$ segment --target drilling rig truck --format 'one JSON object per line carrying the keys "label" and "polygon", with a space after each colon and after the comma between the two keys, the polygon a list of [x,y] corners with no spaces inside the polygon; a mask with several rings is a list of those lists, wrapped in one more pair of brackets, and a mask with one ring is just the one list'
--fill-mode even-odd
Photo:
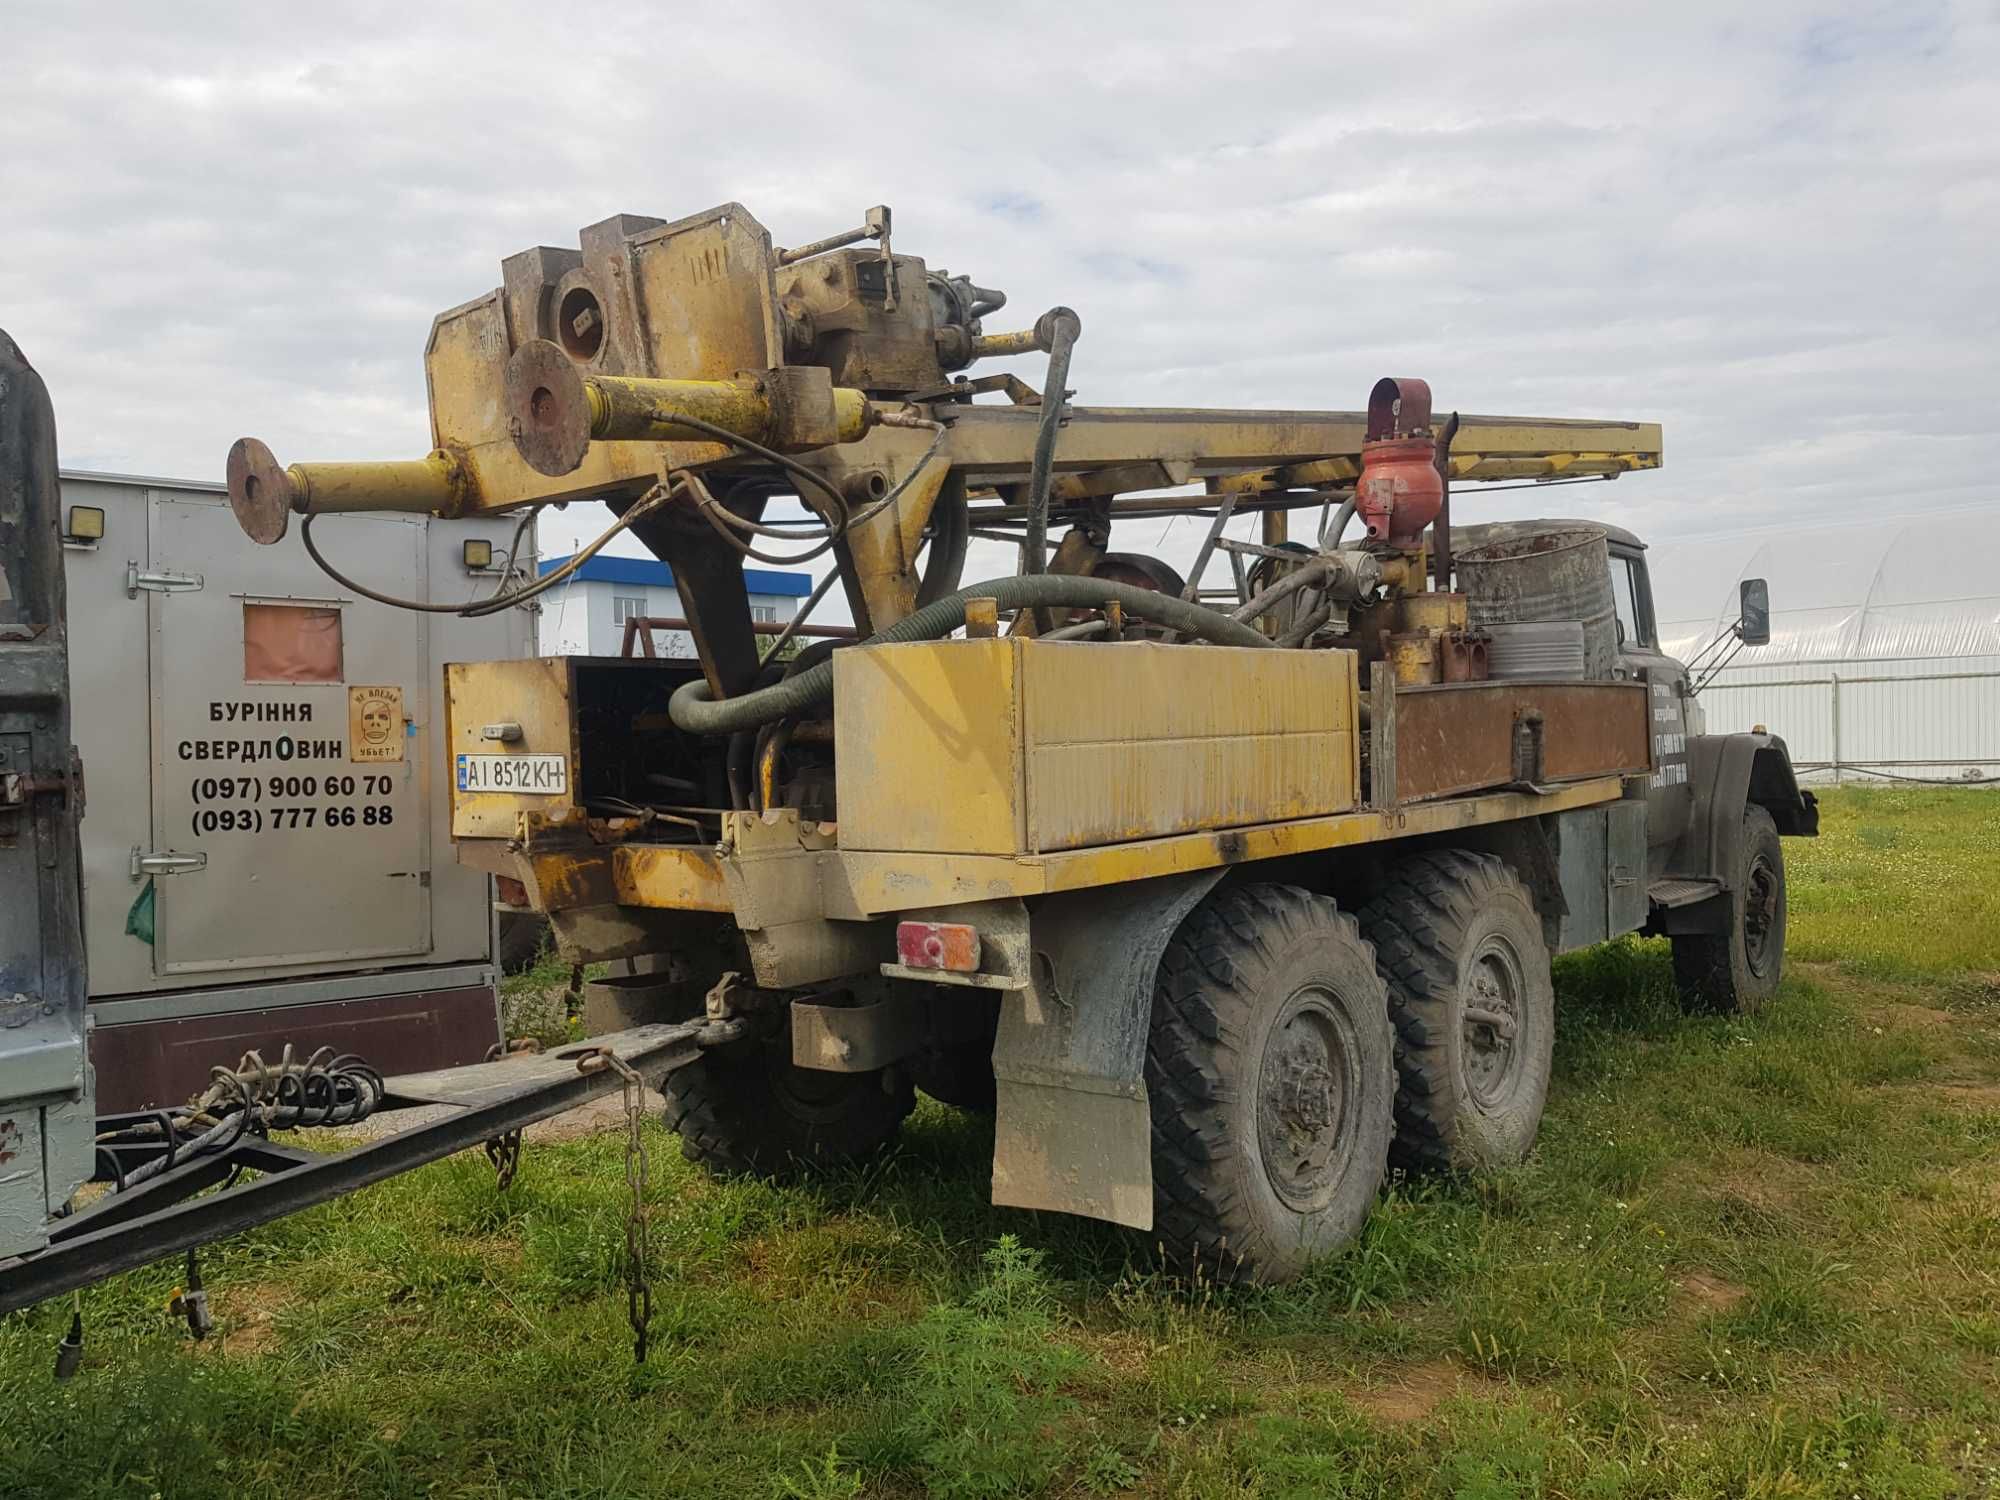
{"label": "drilling rig truck", "polygon": [[[763,1173],[862,1157],[891,1143],[919,1091],[994,1116],[993,1201],[1098,1218],[1146,1231],[1174,1262],[1230,1278],[1281,1281],[1358,1233],[1389,1167],[1462,1169],[1521,1159],[1536,1139],[1557,1019],[1550,955],[1635,932],[1665,935],[1689,1006],[1748,1011],[1778,986],[1786,921],[1781,837],[1816,833],[1816,809],[1774,734],[1706,735],[1689,668],[1660,652],[1641,540],[1585,521],[1453,525],[1466,484],[1615,477],[1660,466],[1661,428],[1649,422],[1443,414],[1421,379],[1380,379],[1360,411],[1149,410],[1073,404],[1068,382],[1083,323],[1068,307],[995,331],[1005,295],[895,249],[886,207],[852,230],[789,249],[738,203],[672,221],[621,215],[503,261],[499,287],[436,318],[426,350],[433,448],[409,461],[281,463],[253,438],[228,455],[229,496],[246,533],[276,545],[291,531],[340,591],[420,608],[315,546],[316,517],[371,509],[479,519],[599,501],[605,526],[568,564],[479,606],[525,603],[622,533],[670,567],[699,659],[561,658],[455,663],[444,670],[446,759],[457,859],[498,879],[505,901],[545,914],[567,959],[614,963],[596,1012],[670,1046],[604,1045],[662,1089],[685,1155],[718,1171]],[[799,619],[837,585],[861,638],[780,651],[791,633],[752,621],[743,564],[821,560],[831,564]],[[1192,567],[1112,546],[1117,522],[1181,514],[1207,523]],[[970,536],[1014,542],[1018,573],[967,582]],[[1768,600],[1753,579],[1727,650],[1768,636]],[[1045,355],[1041,388],[980,360]],[[1254,543],[1224,528],[1260,516]]]}

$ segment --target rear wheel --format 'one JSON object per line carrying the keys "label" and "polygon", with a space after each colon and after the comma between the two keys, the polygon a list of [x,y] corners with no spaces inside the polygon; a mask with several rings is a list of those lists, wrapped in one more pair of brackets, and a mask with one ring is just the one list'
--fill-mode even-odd
{"label": "rear wheel", "polygon": [[769,1035],[705,1053],[700,1059],[669,1074],[665,1080],[666,1122],[681,1135],[683,1157],[716,1172],[772,1176],[796,1167],[851,1161],[871,1154],[891,1141],[914,1105],[911,1085],[898,1069],[853,1074],[798,1068],[792,1064],[788,1024]]}
{"label": "rear wheel", "polygon": [[992,1060],[1002,1006],[998,995],[983,996],[977,992],[938,996],[941,1003],[979,1012],[976,1038],[927,1051],[905,1060],[918,1089],[945,1104],[979,1114],[993,1115],[997,1102],[997,1084]]}
{"label": "rear wheel", "polygon": [[1386,1169],[1394,1087],[1392,1044],[1383,986],[1358,925],[1330,900],[1290,887],[1258,883],[1214,894],[1185,919],[1166,949],[1158,971],[1145,1072],[1151,1107],[1156,1235],[1177,1264],[1223,1278],[1277,1283],[1298,1275],[1313,1258],[1345,1244],[1362,1229]]}
{"label": "rear wheel", "polygon": [[1675,936],[1672,941],[1675,978],[1684,1005],[1688,1010],[1733,1014],[1755,1013],[1777,990],[1781,981],[1786,923],[1786,892],[1781,841],[1769,810],[1753,804],[1746,808],[1729,890],[1725,895],[1729,925],[1724,933]]}
{"label": "rear wheel", "polygon": [[550,932],[547,918],[537,912],[500,912],[498,919],[498,956],[503,972],[510,975],[521,973],[533,967],[549,942]]}
{"label": "rear wheel", "polygon": [[1549,956],[1530,893],[1501,859],[1461,850],[1436,850],[1410,857],[1394,866],[1384,887],[1361,915],[1388,990],[1399,1076],[1393,1161],[1409,1168],[1470,1168],[1519,1161],[1532,1149],[1547,1098],[1552,1064],[1554,998]]}

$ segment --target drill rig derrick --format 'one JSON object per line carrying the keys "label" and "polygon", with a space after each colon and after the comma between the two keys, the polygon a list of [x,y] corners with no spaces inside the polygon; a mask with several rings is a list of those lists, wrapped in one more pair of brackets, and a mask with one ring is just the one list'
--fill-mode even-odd
{"label": "drill rig derrick", "polygon": [[[674,571],[713,697],[741,694],[758,674],[739,562],[752,537],[796,533],[830,541],[851,610],[864,635],[878,632],[956,587],[968,525],[1087,521],[1099,538],[1117,515],[1212,507],[1225,495],[1238,511],[1293,509],[1343,500],[1358,477],[1368,418],[1352,412],[1137,409],[1067,406],[1063,389],[1036,393],[1014,377],[953,376],[981,358],[1067,348],[1080,329],[1074,313],[1055,308],[1028,329],[988,333],[984,321],[1004,306],[1005,296],[891,250],[889,210],[871,209],[862,227],[787,251],[740,204],[672,222],[621,215],[584,229],[578,250],[536,247],[506,259],[500,288],[437,317],[426,350],[434,451],[409,462],[278,464],[263,444],[246,438],[230,454],[231,503],[251,536],[275,542],[292,514],[383,508],[456,517],[596,498],[633,517],[629,528]],[[1454,480],[1610,475],[1659,464],[1657,424],[1465,417],[1448,460]],[[794,492],[821,525],[757,530],[767,496]],[[1102,553],[1103,541],[1071,551],[1084,566]],[[1147,495],[1201,481],[1204,495]],[[931,533],[939,538],[926,570],[918,556]]]}

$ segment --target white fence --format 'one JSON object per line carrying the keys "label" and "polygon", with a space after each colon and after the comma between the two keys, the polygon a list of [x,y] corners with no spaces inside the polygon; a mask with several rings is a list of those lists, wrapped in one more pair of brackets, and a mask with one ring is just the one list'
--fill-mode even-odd
{"label": "white fence", "polygon": [[1884,776],[1946,781],[2000,781],[2000,656],[1795,662],[1763,668],[1739,662],[1722,672],[1700,693],[1710,733],[1734,732],[1762,725],[1784,738],[1803,778],[1818,782],[1867,781]]}

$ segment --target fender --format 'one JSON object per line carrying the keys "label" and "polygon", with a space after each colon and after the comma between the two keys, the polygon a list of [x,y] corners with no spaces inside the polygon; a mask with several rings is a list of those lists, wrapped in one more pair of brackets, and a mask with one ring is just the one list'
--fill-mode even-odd
{"label": "fender", "polygon": [[1669,854],[1665,875],[1728,880],[1733,864],[1730,854],[1738,837],[1743,810],[1752,803],[1769,809],[1780,835],[1811,837],[1818,833],[1818,814],[1815,796],[1799,786],[1784,739],[1764,732],[1735,734],[1690,736],[1687,743],[1689,779],[1695,794],[1695,806],[1685,833]]}
{"label": "fender", "polygon": [[1097,1218],[1145,1231],[1153,1226],[1150,1106],[1143,1074],[1155,979],[1164,949],[1181,922],[1227,872],[1220,867],[1044,897],[1030,917],[1030,986],[1006,994],[993,1056],[998,1096],[991,1199],[996,1205],[1051,1210]]}

